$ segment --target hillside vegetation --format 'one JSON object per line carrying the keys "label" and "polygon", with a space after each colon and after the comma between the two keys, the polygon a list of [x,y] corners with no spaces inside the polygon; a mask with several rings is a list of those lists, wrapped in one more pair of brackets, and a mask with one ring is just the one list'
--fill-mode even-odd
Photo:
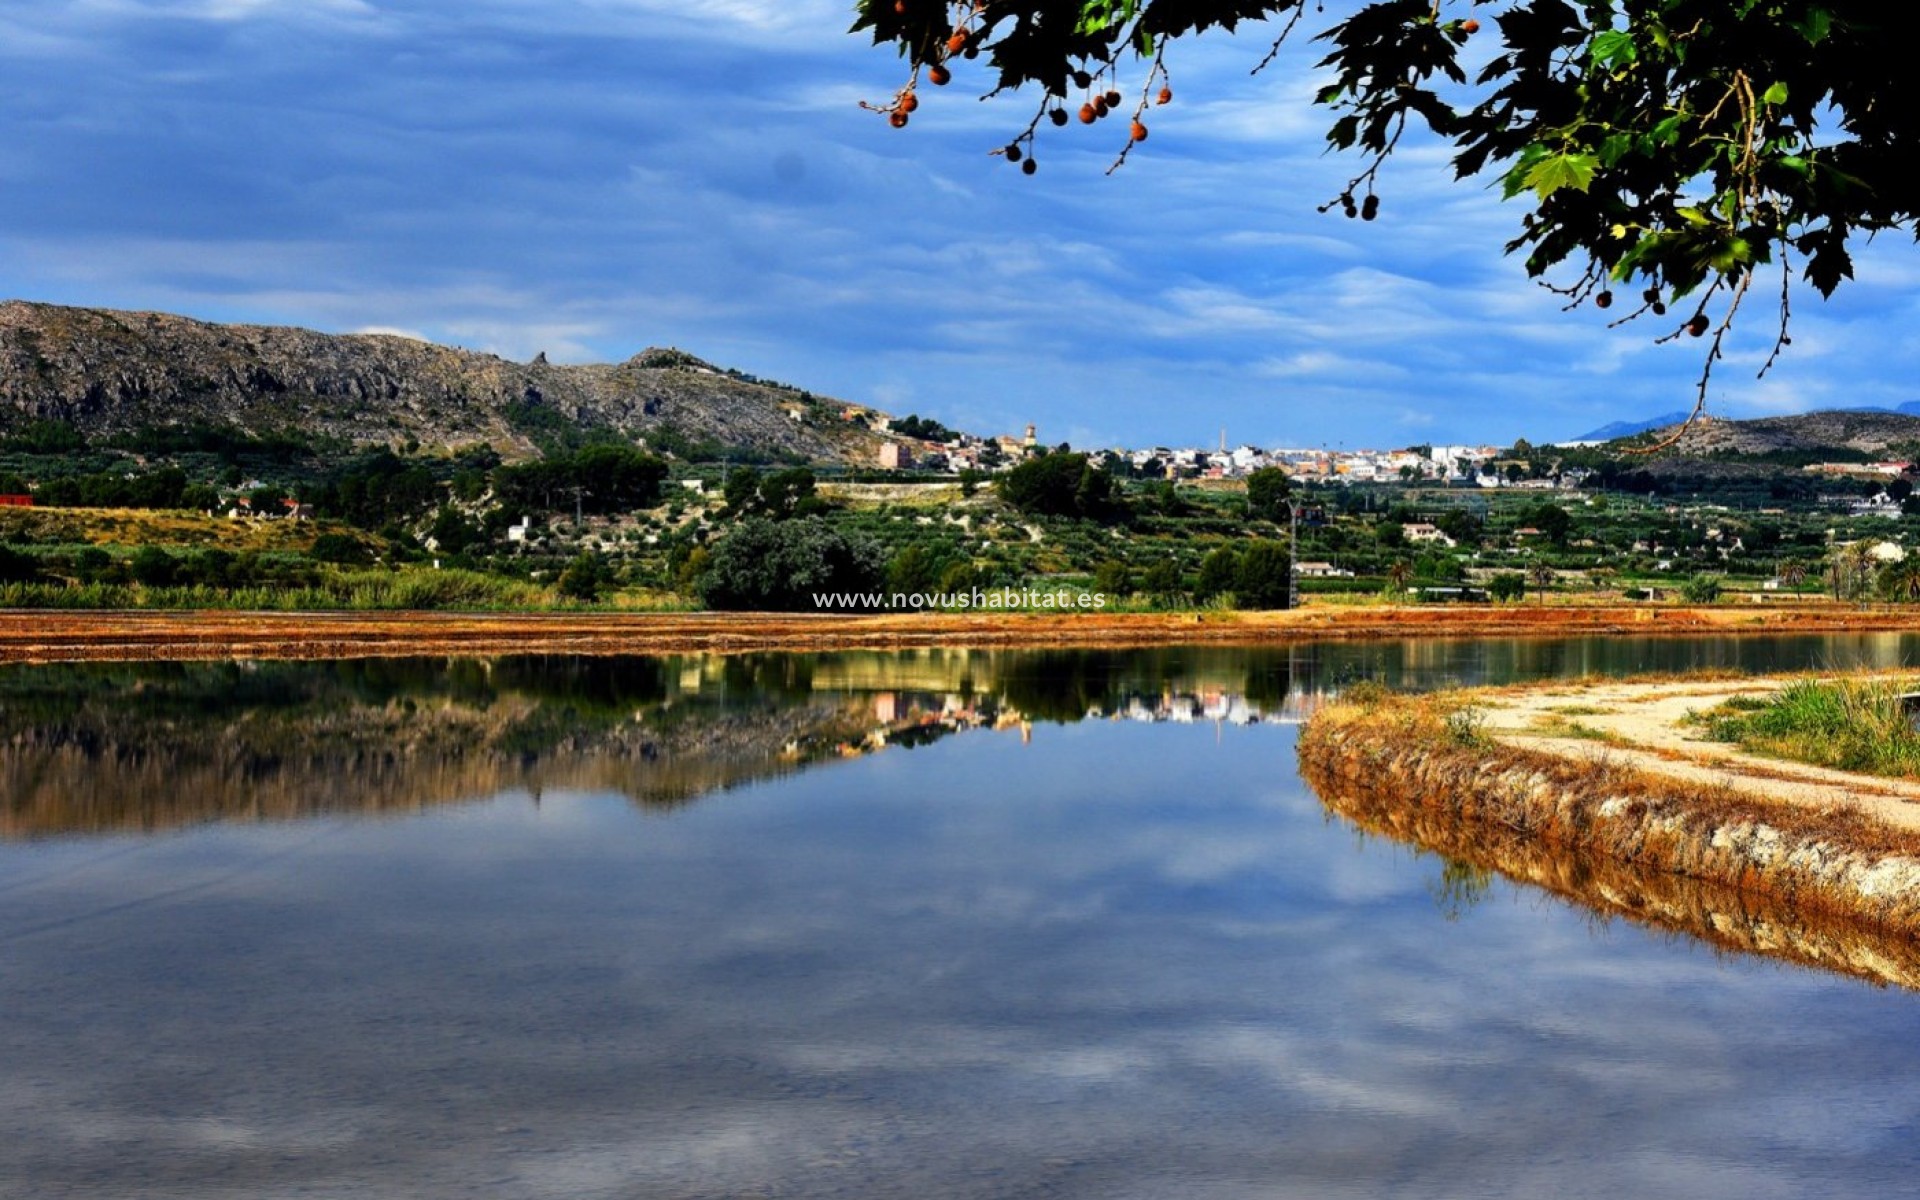
{"label": "hillside vegetation", "polygon": [[354,447],[413,444],[448,448],[484,444],[515,458],[567,430],[603,430],[629,438],[645,437],[659,449],[692,442],[757,452],[766,457],[816,461],[871,460],[875,436],[808,392],[723,371],[680,351],[648,349],[621,363],[572,366],[510,362],[497,356],[388,335],[335,335],[294,328],[214,324],[178,316],[9,301],[0,304],[0,425],[18,429],[38,420],[65,423],[93,440],[166,426],[232,426],[256,435],[293,434]]}

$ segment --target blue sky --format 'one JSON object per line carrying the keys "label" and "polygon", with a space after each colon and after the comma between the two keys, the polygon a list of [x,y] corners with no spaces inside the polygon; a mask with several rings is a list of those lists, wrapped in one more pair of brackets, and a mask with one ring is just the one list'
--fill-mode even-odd
{"label": "blue sky", "polygon": [[[1438,149],[1413,147],[1386,170],[1381,218],[1369,224],[1314,212],[1353,167],[1326,154],[1298,55],[1253,78],[1264,37],[1208,37],[1173,51],[1174,104],[1151,112],[1152,136],[1115,176],[1102,175],[1125,133],[1119,122],[1045,132],[1033,178],[987,154],[1026,124],[1027,99],[978,104],[984,76],[965,70],[897,132],[857,103],[888,98],[905,76],[895,56],[847,33],[852,7],[837,0],[0,0],[0,294],[52,302],[175,311],[209,319],[402,332],[520,358],[605,362],[660,344],[823,392],[990,433],[1037,421],[1044,439],[1086,445],[1237,442],[1348,447],[1566,437],[1613,419],[1651,416],[1690,404],[1701,344],[1655,347],[1651,327],[1608,332],[1596,312],[1566,313],[1499,251],[1522,215],[1476,183],[1454,184]],[[1831,305],[1799,296],[1793,350],[1768,380],[1753,379],[1768,333],[1757,305],[1717,377],[1712,411],[1734,417],[1913,400],[1916,259],[1900,238],[1862,254],[1859,281]]]}

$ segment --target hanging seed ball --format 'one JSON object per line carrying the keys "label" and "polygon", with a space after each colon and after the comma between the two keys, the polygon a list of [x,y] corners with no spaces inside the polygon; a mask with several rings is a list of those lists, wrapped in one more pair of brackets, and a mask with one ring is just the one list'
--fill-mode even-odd
{"label": "hanging seed ball", "polygon": [[1052,122],[1055,126],[1063,126],[1068,122],[1069,118],[1067,113],[1064,109],[1056,108],[1051,111],[1049,115]]}
{"label": "hanging seed ball", "polygon": [[1079,119],[1083,124],[1092,124],[1096,119],[1098,115],[1092,103],[1083,103],[1078,113]]}
{"label": "hanging seed ball", "polygon": [[1364,220],[1371,221],[1377,217],[1379,209],[1379,199],[1377,195],[1369,194],[1363,202],[1361,209],[1361,215]]}
{"label": "hanging seed ball", "polygon": [[1032,158],[1027,158],[1021,165],[1021,169],[1024,174],[1031,176],[1037,171],[1037,162]]}
{"label": "hanging seed ball", "polygon": [[1172,101],[1173,95],[1169,86],[1163,86],[1159,91],[1156,97],[1156,104],[1164,106]]}
{"label": "hanging seed ball", "polygon": [[908,113],[916,111],[919,103],[916,95],[910,92],[902,97],[897,106],[899,110]]}
{"label": "hanging seed ball", "polygon": [[929,70],[929,80],[937,86],[944,86],[951,81],[951,71],[943,65],[935,63]]}
{"label": "hanging seed ball", "polygon": [[906,112],[896,109],[889,115],[889,122],[892,127],[897,129],[905,127],[908,123],[909,118]]}
{"label": "hanging seed ball", "polygon": [[1594,297],[1595,306],[1603,310],[1611,307],[1613,301],[1613,297],[1611,291],[1601,291]]}
{"label": "hanging seed ball", "polygon": [[1696,314],[1689,321],[1686,328],[1690,336],[1697,338],[1703,336],[1708,330],[1710,322],[1705,314]]}
{"label": "hanging seed ball", "polygon": [[1104,117],[1109,112],[1110,108],[1104,96],[1096,96],[1091,104],[1097,117]]}
{"label": "hanging seed ball", "polygon": [[1106,91],[1104,98],[1110,108],[1116,108],[1120,106],[1123,100],[1122,94],[1116,89]]}
{"label": "hanging seed ball", "polygon": [[1023,156],[1022,152],[1018,144],[1010,144],[1006,147],[1004,152],[1008,161],[1014,163],[1019,163]]}
{"label": "hanging seed ball", "polygon": [[1129,135],[1132,142],[1140,142],[1146,140],[1148,133],[1147,127],[1143,123],[1136,119],[1130,125]]}
{"label": "hanging seed ball", "polygon": [[969,40],[967,34],[963,31],[957,31],[947,40],[946,47],[947,51],[950,55],[962,52],[966,47]]}

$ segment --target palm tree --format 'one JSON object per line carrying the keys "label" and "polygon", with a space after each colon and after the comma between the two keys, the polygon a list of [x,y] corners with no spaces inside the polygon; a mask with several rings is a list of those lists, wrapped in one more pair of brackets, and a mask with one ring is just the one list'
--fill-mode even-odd
{"label": "palm tree", "polygon": [[1890,564],[1880,573],[1879,584],[1884,595],[1893,600],[1908,602],[1920,601],[1920,557],[1909,556],[1903,560]]}
{"label": "palm tree", "polygon": [[1871,576],[1875,558],[1872,545],[1868,541],[1860,540],[1838,547],[1830,555],[1828,575],[1836,600],[1856,599],[1865,589]]}
{"label": "palm tree", "polygon": [[1807,564],[1798,560],[1790,560],[1781,564],[1778,571],[1778,575],[1782,583],[1799,594],[1800,590],[1810,573]]}
{"label": "palm tree", "polygon": [[1396,592],[1403,592],[1412,577],[1413,571],[1412,563],[1403,558],[1395,561],[1388,567],[1387,578],[1390,589]]}
{"label": "palm tree", "polygon": [[1528,579],[1535,587],[1541,603],[1544,604],[1545,589],[1554,583],[1557,577],[1553,568],[1543,559],[1535,559],[1527,568]]}

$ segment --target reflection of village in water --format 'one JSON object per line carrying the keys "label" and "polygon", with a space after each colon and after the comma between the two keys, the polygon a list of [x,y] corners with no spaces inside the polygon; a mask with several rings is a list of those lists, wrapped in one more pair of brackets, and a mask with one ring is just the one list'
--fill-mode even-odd
{"label": "reflection of village in water", "polygon": [[1396,687],[1441,687],[1659,670],[1767,667],[1783,661],[1888,667],[1913,656],[1920,641],[1890,633],[1851,637],[1598,637],[1543,642],[1502,639],[1129,649],[937,649],[663,657],[514,657],[510,659],[363,659],[328,662],[114,662],[0,667],[0,837],[166,828],[210,820],[289,820],[322,814],[368,814],[557,789],[612,792],[647,806],[667,806],[815,764],[982,730],[1021,732],[1084,720],[1210,724],[1220,731],[1301,721],[1324,699],[1359,679]]}
{"label": "reflection of village in water", "polygon": [[1770,668],[1779,659],[1879,666],[1905,661],[1920,645],[1910,636],[1878,634],[1839,638],[1604,638],[1549,641],[1477,640],[1053,650],[965,649],[627,657],[548,656],[276,662],[117,663],[0,667],[0,838],[152,830],[199,822],[401,812],[513,793],[536,797],[553,790],[612,792],[649,807],[674,806],[742,784],[892,747],[918,746],[964,731],[1002,730],[1033,738],[1047,725],[1095,720],[1213,725],[1221,737],[1241,727],[1296,723],[1357,679],[1420,688],[1655,670]]}
{"label": "reflection of village in water", "polygon": [[[143,833],[203,823],[361,818],[457,809],[463,803],[573,791],[620,795],[647,809],[668,810],[733,787],[887,751],[906,751],[970,731],[1037,740],[1052,726],[1090,721],[1211,726],[1223,738],[1249,727],[1297,724],[1351,683],[1497,682],[1539,668],[1564,671],[1570,658],[1615,674],[1682,653],[1710,661],[1727,656],[1725,640],[1639,644],[1617,638],[1611,645],[1499,643],[1110,650],[955,650],[689,656],[104,664],[0,668],[0,838]],[[1920,958],[1872,934],[1801,913],[1779,902],[1572,858],[1525,840],[1421,819],[1421,808],[1372,785],[1357,791],[1310,779],[1332,813],[1441,859],[1436,899],[1449,913],[1478,904],[1496,872],[1605,913],[1697,936],[1716,946],[1789,959],[1909,987],[1920,986]],[[1835,649],[1865,662],[1905,653],[1905,643],[1869,640]],[[1744,647],[1763,659],[1778,648]]]}
{"label": "reflection of village in water", "polygon": [[[919,746],[953,733],[975,730],[1017,731],[1024,742],[1032,739],[1036,721],[1060,723],[1097,720],[1228,726],[1300,723],[1338,688],[1305,693],[1291,686],[1300,662],[1267,659],[1251,666],[1244,651],[1223,658],[1218,650],[1202,650],[1171,659],[1142,660],[1155,652],[1097,652],[1094,673],[1062,671],[1062,686],[1051,688],[1034,671],[1013,668],[1013,690],[977,691],[974,670],[984,667],[989,678],[995,663],[974,652],[936,652],[849,664],[831,661],[814,667],[814,687],[870,697],[873,725],[859,740],[838,742],[832,749],[841,756],[855,756],[892,746]],[[787,754],[805,758],[814,748],[795,742],[786,747]]]}
{"label": "reflection of village in water", "polygon": [[964,730],[1011,730],[1031,738],[1035,725],[1107,718],[1239,725],[1300,719],[1312,703],[1292,686],[1300,652],[1201,650],[867,652],[667,657],[557,657],[279,662],[84,664],[0,668],[0,837],[164,829],[197,822],[404,812],[521,791],[533,798],[557,789],[615,792],[646,806],[672,806],[751,781],[892,747],[921,745]]}

